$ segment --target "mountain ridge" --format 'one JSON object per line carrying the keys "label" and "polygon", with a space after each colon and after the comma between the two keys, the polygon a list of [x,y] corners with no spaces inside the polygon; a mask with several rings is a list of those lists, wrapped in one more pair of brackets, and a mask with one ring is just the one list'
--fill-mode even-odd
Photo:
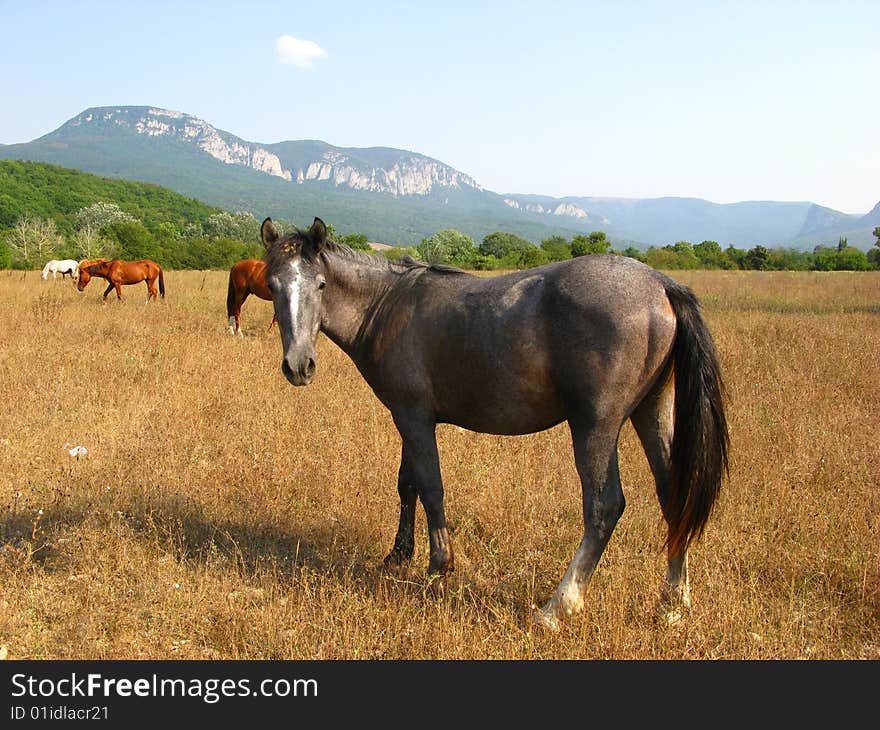
{"label": "mountain ridge", "polygon": [[222,208],[247,210],[256,216],[273,215],[293,220],[317,214],[334,222],[338,229],[365,232],[370,238],[409,246],[442,228],[457,228],[477,239],[494,230],[509,230],[536,242],[551,235],[573,235],[603,229],[617,245],[663,245],[680,240],[716,240],[725,245],[791,245],[805,247],[821,242],[836,243],[837,232],[849,231],[850,244],[868,246],[874,242],[868,219],[875,212],[880,219],[880,203],[865,216],[849,215],[809,202],[747,201],[722,205],[697,198],[664,197],[643,199],[575,196],[556,197],[533,194],[500,194],[483,188],[473,177],[424,154],[390,147],[342,148],[320,140],[287,140],[271,143],[251,142],[187,113],[151,106],[90,107],[47,134],[28,143],[0,146],[0,159],[29,159],[76,168],[97,174],[156,183]]}

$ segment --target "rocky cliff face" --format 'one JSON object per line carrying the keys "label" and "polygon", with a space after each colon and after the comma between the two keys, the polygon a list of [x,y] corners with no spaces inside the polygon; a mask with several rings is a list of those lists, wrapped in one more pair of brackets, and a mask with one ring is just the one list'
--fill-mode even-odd
{"label": "rocky cliff face", "polygon": [[123,107],[88,110],[67,124],[72,127],[104,124],[111,124],[153,138],[172,138],[192,144],[213,157],[227,164],[242,165],[291,181],[291,172],[284,169],[278,157],[259,146],[218,130],[203,120],[179,112],[155,108]]}
{"label": "rocky cliff face", "polygon": [[436,187],[483,190],[472,178],[434,160],[415,154],[404,154],[387,168],[368,166],[354,160],[339,149],[330,148],[317,159],[292,171],[297,182],[301,183],[312,180],[330,181],[337,186],[343,186],[358,190],[387,193],[394,196],[425,195],[433,192]]}
{"label": "rocky cliff face", "polygon": [[589,213],[579,206],[572,203],[560,202],[553,205],[543,205],[539,203],[531,203],[521,202],[511,198],[505,198],[503,202],[514,209],[527,211],[540,214],[575,217],[583,221],[591,220]]}
{"label": "rocky cliff face", "polygon": [[155,138],[171,138],[194,145],[207,154],[227,164],[245,166],[270,175],[301,184],[313,181],[327,181],[336,186],[400,196],[427,195],[439,189],[482,189],[472,178],[438,161],[418,154],[395,150],[387,150],[388,164],[383,166],[371,165],[358,158],[358,150],[347,150],[322,143],[310,160],[287,161],[262,145],[246,141],[215,128],[204,120],[176,111],[146,107],[118,107],[87,110],[64,126],[110,125],[127,129],[137,134]]}

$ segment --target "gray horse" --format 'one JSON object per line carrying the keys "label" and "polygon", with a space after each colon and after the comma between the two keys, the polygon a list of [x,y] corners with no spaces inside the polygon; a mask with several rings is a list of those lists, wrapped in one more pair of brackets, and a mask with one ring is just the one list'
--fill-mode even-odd
{"label": "gray horse", "polygon": [[327,238],[326,225],[317,217],[308,232],[299,230],[282,237],[268,217],[261,227],[267,262],[266,280],[273,299],[283,347],[282,371],[292,385],[309,385],[316,370],[315,339],[321,330],[351,358],[372,389],[391,413],[403,443],[397,486],[401,504],[398,531],[385,565],[400,566],[413,555],[416,499],[426,511],[430,551],[428,575],[442,579],[453,567],[453,550],[446,523],[441,475],[435,432],[437,423],[451,423],[477,432],[508,435],[532,433],[568,422],[583,495],[584,535],[554,596],[533,616],[538,623],[551,628],[583,608],[586,586],[625,506],[618,470],[617,443],[622,424],[630,418],[647,454],[667,528],[667,570],[659,605],[666,620],[675,621],[690,603],[686,549],[703,531],[727,467],[728,437],[718,359],[695,297],[688,288],[634,259],[612,255],[592,255],[486,279],[448,267],[423,265],[410,259],[398,262],[354,251]]}

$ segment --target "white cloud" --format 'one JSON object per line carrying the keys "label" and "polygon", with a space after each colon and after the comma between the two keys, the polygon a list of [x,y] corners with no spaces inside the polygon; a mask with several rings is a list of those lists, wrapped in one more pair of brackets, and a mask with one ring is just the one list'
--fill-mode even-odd
{"label": "white cloud", "polygon": [[281,35],[276,42],[276,52],[281,63],[293,65],[298,68],[305,69],[311,68],[315,60],[327,57],[327,53],[316,43],[312,41],[298,39],[288,35]]}

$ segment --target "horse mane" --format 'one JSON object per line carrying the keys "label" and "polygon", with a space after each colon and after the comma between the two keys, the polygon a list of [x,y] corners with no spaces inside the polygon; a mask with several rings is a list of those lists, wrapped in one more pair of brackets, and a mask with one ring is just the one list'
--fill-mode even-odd
{"label": "horse mane", "polygon": [[416,260],[407,254],[399,259],[389,259],[380,254],[373,254],[363,251],[356,250],[342,243],[327,239],[325,252],[366,263],[372,267],[387,270],[418,270],[429,271],[442,274],[461,273],[468,273],[461,269],[443,264],[429,264]]}
{"label": "horse mane", "polygon": [[108,264],[112,263],[112,260],[108,259],[100,259],[90,262],[92,263],[87,263],[85,267],[79,266],[80,271],[85,271],[91,275],[96,274],[99,267],[107,267]]}
{"label": "horse mane", "polygon": [[[440,274],[467,274],[463,269],[441,264],[428,264],[424,262],[418,261],[407,255],[395,260],[389,259],[380,254],[373,254],[363,251],[353,249],[347,245],[328,238],[322,251],[321,256],[333,255],[352,260],[369,266],[375,269],[405,273],[409,271],[428,271]],[[308,236],[307,232],[298,228],[292,233],[284,236],[267,250],[266,260],[289,256],[291,249],[289,244],[293,241],[303,240]]]}

